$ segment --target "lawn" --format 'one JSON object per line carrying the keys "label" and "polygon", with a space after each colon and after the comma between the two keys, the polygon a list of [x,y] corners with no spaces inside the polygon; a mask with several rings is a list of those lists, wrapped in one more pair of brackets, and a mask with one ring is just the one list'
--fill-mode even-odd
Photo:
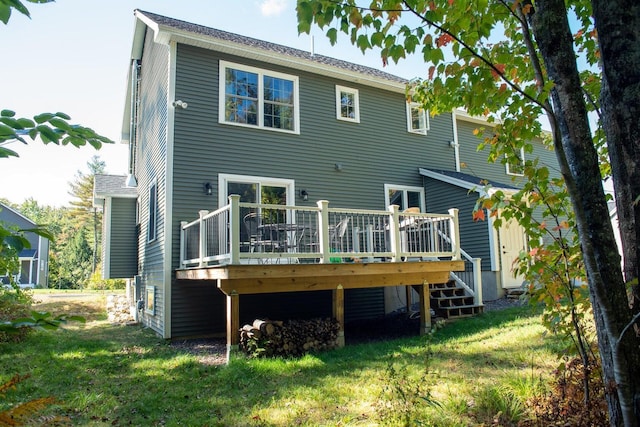
{"label": "lawn", "polygon": [[[558,343],[546,334],[538,315],[526,307],[516,307],[450,323],[427,338],[418,336],[386,341],[351,345],[341,349],[290,360],[249,359],[238,355],[227,365],[209,365],[184,348],[171,345],[141,326],[113,326],[104,321],[104,316],[90,314],[88,324],[67,326],[64,330],[33,333],[25,342],[18,344],[0,344],[0,381],[6,381],[16,374],[30,374],[28,378],[0,399],[0,411],[30,399],[53,396],[58,402],[43,412],[44,417],[56,415],[67,418],[69,425],[95,426],[122,425],[205,426],[338,426],[419,425],[456,426],[483,425],[509,425],[527,416],[526,400],[539,391],[558,362],[555,353]],[[81,304],[73,309],[90,313],[92,309]]]}

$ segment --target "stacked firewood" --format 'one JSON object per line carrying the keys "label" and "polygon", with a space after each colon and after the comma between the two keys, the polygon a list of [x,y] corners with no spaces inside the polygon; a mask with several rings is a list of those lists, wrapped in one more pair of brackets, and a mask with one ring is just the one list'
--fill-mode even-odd
{"label": "stacked firewood", "polygon": [[318,318],[307,320],[290,320],[286,322],[280,321],[256,319],[252,324],[245,324],[240,330],[240,340],[239,345],[241,350],[250,355],[267,357],[276,356],[294,357],[308,353],[332,349],[337,346],[338,333],[340,328],[337,320],[329,318],[323,319]]}

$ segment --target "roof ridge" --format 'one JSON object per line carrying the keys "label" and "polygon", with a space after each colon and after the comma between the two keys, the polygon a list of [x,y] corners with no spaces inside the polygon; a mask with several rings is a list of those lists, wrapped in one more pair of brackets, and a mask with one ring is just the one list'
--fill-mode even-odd
{"label": "roof ridge", "polygon": [[237,43],[242,45],[255,47],[267,51],[275,52],[292,57],[306,60],[363,74],[387,80],[398,83],[408,83],[409,80],[381,70],[376,68],[358,64],[327,56],[271,42],[194,23],[138,9],[134,11],[140,13],[158,24],[166,25],[173,28],[224,40]]}

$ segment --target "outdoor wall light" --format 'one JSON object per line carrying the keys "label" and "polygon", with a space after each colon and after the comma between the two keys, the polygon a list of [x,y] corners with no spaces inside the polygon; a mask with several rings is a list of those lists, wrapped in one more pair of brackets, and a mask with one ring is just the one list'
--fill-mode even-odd
{"label": "outdoor wall light", "polygon": [[188,103],[181,100],[177,100],[172,103],[172,106],[175,108],[187,109],[188,105]]}
{"label": "outdoor wall light", "polygon": [[300,191],[300,197],[305,201],[307,201],[309,196],[308,192],[304,189]]}
{"label": "outdoor wall light", "polygon": [[203,184],[203,189],[205,194],[210,196],[213,195],[213,186],[208,182],[207,182]]}
{"label": "outdoor wall light", "polygon": [[334,167],[336,171],[340,172],[341,170],[342,172],[343,167],[344,166],[340,163],[335,163]]}

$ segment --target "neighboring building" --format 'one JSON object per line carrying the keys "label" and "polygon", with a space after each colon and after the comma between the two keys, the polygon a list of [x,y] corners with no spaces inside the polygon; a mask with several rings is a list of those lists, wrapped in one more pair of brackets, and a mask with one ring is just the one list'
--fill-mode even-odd
{"label": "neighboring building", "polygon": [[[29,241],[30,247],[22,250],[19,254],[20,267],[18,272],[0,272],[0,276],[4,276],[3,281],[6,281],[6,274],[13,274],[17,282],[21,287],[28,288],[38,287],[39,288],[48,288],[49,249],[50,243],[48,239],[41,236],[35,233],[26,231],[23,236]],[[36,223],[27,218],[17,211],[1,203],[0,204],[0,221],[5,228],[24,230],[33,229],[37,227]]]}
{"label": "neighboring building", "polygon": [[[105,207],[104,253],[106,277],[131,278],[144,305],[141,320],[166,338],[208,335],[229,329],[234,291],[225,291],[228,275],[203,272],[207,280],[185,280],[189,246],[185,223],[197,220],[200,210],[223,212],[234,208],[229,195],[240,194],[240,203],[284,205],[289,216],[299,208],[315,212],[318,200],[329,200],[331,208],[343,208],[352,222],[342,221],[316,240],[318,228],[282,251],[291,253],[285,262],[300,262],[299,270],[304,270],[318,247],[339,236],[354,254],[377,239],[389,239],[366,252],[368,260],[418,259],[432,261],[457,258],[455,253],[431,251],[436,257],[408,248],[406,231],[389,238],[390,225],[370,227],[364,244],[365,220],[396,204],[401,212],[409,207],[421,212],[444,212],[459,207],[461,248],[472,257],[482,258],[485,300],[499,298],[505,288],[522,284],[510,277],[511,263],[499,248],[509,246],[512,255],[525,248],[522,231],[505,224],[505,232],[493,232],[490,223],[472,223],[470,210],[478,196],[470,193],[483,178],[503,188],[515,189],[514,173],[500,164],[487,164],[486,153],[477,153],[476,120],[463,114],[444,114],[433,117],[406,100],[404,79],[370,68],[137,10],[127,97],[123,124],[123,142],[130,145],[130,177],[96,176],[96,203]],[[240,319],[258,314],[290,317],[320,315],[331,309],[332,293],[323,291],[280,293],[272,292],[244,296]],[[345,290],[345,319],[375,317],[407,304],[411,292],[398,292],[391,279],[377,287],[375,277],[367,287]],[[240,246],[239,252],[224,255],[261,263],[257,255],[275,242],[257,242],[252,228],[240,229],[238,218],[218,220],[215,230],[200,228],[197,234],[210,237],[207,244],[215,246],[214,233],[226,247]],[[397,267],[402,273],[388,273],[399,284],[427,283],[406,272],[415,266]],[[456,235],[433,229],[427,239],[449,246]],[[553,153],[539,147],[533,152],[549,162],[555,162]],[[284,268],[264,265],[265,281]],[[213,255],[205,261],[202,256],[195,262],[205,269],[208,262],[225,264]],[[290,220],[286,233],[290,239],[297,232]],[[292,279],[280,280],[281,289],[293,286]],[[400,216],[388,214],[396,228]],[[325,251],[316,257],[328,263]],[[200,254],[211,248],[200,245]],[[125,180],[136,188],[124,187]]]}

